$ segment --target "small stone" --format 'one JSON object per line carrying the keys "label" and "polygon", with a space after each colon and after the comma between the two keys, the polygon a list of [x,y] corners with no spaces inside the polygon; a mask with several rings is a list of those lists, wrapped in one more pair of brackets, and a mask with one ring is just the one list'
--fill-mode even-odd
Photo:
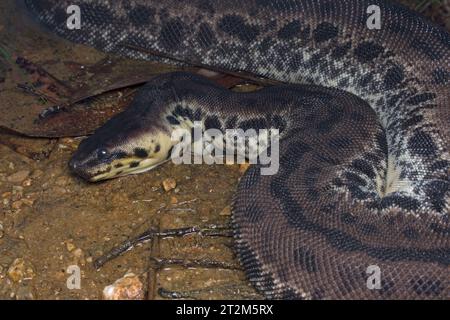
{"label": "small stone", "polygon": [[171,178],[166,178],[162,183],[164,190],[167,192],[171,190],[176,188],[177,184],[175,179]]}
{"label": "small stone", "polygon": [[231,214],[231,208],[230,206],[226,206],[219,214],[221,216],[230,216]]}
{"label": "small stone", "polygon": [[66,242],[66,249],[70,252],[74,250],[75,249],[75,245],[71,242],[70,241]]}
{"label": "small stone", "polygon": [[32,207],[33,203],[34,205],[34,200],[32,199],[23,199],[21,200],[23,204],[27,206]]}
{"label": "small stone", "polygon": [[27,187],[32,185],[32,181],[29,177],[28,179],[25,179],[22,184],[22,186]]}
{"label": "small stone", "polygon": [[22,182],[29,176],[30,172],[29,170],[21,170],[17,172],[9,176],[8,176],[7,180],[12,183],[20,183]]}
{"label": "small stone", "polygon": [[127,273],[121,278],[117,280],[111,285],[105,287],[103,291],[103,298],[106,300],[143,300],[144,294],[143,285],[138,276],[133,273]]}
{"label": "small stone", "polygon": [[11,196],[13,194],[10,192],[5,192],[2,194],[2,198],[7,198]]}
{"label": "small stone", "polygon": [[30,199],[19,199],[21,200],[14,201],[11,206],[12,209],[15,210],[20,210],[24,205],[30,207],[32,207],[34,200]]}
{"label": "small stone", "polygon": [[84,254],[82,250],[83,249],[78,248],[77,249],[73,251],[73,255],[77,258],[82,258]]}
{"label": "small stone", "polygon": [[93,262],[93,257],[89,256],[91,257],[87,257],[86,260],[86,262],[91,263]]}
{"label": "small stone", "polygon": [[177,204],[178,203],[178,199],[174,196],[173,195],[170,199],[170,203],[173,204]]}
{"label": "small stone", "polygon": [[24,259],[20,258],[16,258],[13,262],[8,269],[7,273],[10,279],[15,282],[20,282],[25,279],[30,279],[34,277],[34,272],[32,268],[26,263]]}

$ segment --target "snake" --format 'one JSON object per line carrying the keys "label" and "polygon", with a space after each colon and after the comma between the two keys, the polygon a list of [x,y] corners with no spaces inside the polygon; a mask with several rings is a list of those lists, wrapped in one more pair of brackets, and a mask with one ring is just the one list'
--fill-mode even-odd
{"label": "snake", "polygon": [[[178,128],[192,129],[196,120],[204,129],[277,129],[279,133],[279,170],[273,175],[261,175],[262,163],[252,164],[240,180],[232,202],[232,221],[236,253],[250,283],[268,299],[450,299],[450,34],[415,12],[393,1],[381,0],[203,0],[127,1],[23,0],[31,16],[52,32],[73,42],[89,45],[105,52],[135,59],[165,61],[206,66],[232,72],[244,72],[281,83],[248,93],[230,91],[202,76],[182,71],[160,75],[152,79],[139,90],[129,108],[111,119],[80,143],[69,164],[74,173],[88,181],[97,181],[147,171],[170,159],[174,144],[171,133]],[[74,17],[69,5],[79,8],[80,28],[69,28],[68,20]]]}

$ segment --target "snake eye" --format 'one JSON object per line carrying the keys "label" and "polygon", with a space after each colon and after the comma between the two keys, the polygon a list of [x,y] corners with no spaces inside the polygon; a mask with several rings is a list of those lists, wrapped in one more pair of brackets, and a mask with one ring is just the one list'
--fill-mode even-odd
{"label": "snake eye", "polygon": [[109,154],[107,150],[105,149],[99,149],[97,152],[97,157],[99,160],[103,160],[107,158]]}

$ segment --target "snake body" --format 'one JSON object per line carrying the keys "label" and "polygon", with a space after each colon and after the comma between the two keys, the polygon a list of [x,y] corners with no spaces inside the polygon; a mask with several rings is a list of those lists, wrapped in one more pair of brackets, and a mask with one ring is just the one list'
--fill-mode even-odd
{"label": "snake body", "polygon": [[[75,173],[93,181],[150,169],[165,160],[170,150],[170,131],[179,126],[190,127],[193,120],[200,120],[206,128],[279,128],[281,133],[280,171],[274,176],[262,176],[257,165],[251,167],[240,181],[233,203],[233,218],[237,252],[250,281],[269,298],[294,298],[317,299],[340,298],[395,299],[450,299],[450,102],[450,35],[415,13],[390,1],[378,0],[275,0],[109,1],[80,1],[24,0],[32,14],[54,32],[72,41],[88,44],[105,51],[141,59],[155,59],[138,47],[166,54],[188,63],[205,65],[231,71],[241,71],[289,83],[246,94],[231,93],[201,77],[182,73],[165,75],[152,80],[137,95],[131,107],[108,122],[80,145],[70,164]],[[68,5],[77,3],[81,9],[81,30],[69,30],[66,25]],[[369,29],[367,22],[375,5],[381,20],[381,29]],[[372,289],[368,283],[371,275],[378,270],[382,285]]]}

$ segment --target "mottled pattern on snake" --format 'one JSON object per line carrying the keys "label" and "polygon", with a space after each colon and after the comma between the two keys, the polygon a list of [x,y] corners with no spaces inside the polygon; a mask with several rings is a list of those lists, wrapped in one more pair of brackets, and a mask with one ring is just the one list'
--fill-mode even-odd
{"label": "mottled pattern on snake", "polygon": [[[329,135],[304,132],[285,138],[290,141],[281,147],[281,171],[273,177],[260,176],[256,167],[249,170],[239,185],[233,207],[237,252],[252,283],[270,298],[450,298],[450,178],[450,125],[450,35],[418,15],[394,3],[380,0],[259,0],[237,1],[194,0],[189,2],[171,1],[79,1],[82,12],[82,29],[68,31],[66,7],[74,1],[26,0],[28,7],[45,24],[63,37],[107,51],[135,58],[154,59],[144,51],[131,48],[136,47],[164,53],[184,61],[235,71],[240,70],[289,83],[311,83],[345,90],[363,99],[374,109],[385,134],[377,135],[371,150],[361,146],[362,137],[349,135],[339,136],[340,113],[325,109],[329,116],[322,126]],[[381,267],[383,285],[381,290],[368,290],[366,286],[368,265]],[[382,26],[380,30],[369,30],[366,25],[369,5],[377,5],[381,8]],[[214,122],[225,128],[227,119],[217,114]],[[377,130],[367,127],[368,139]],[[356,123],[362,118],[356,113],[353,119]],[[283,121],[290,122],[290,115],[284,115]]]}

